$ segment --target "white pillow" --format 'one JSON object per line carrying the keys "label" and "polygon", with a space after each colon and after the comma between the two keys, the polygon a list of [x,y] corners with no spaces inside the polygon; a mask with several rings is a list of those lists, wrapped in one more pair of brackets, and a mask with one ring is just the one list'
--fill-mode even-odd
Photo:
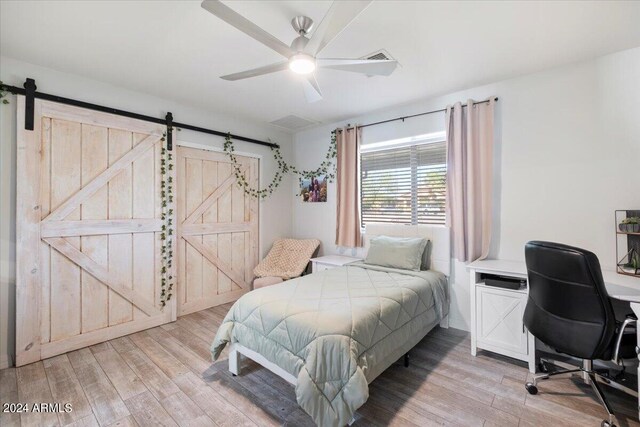
{"label": "white pillow", "polygon": [[428,240],[421,238],[407,238],[384,236],[378,236],[370,239],[370,247],[364,262],[368,264],[416,271],[420,271],[423,261],[423,257]]}

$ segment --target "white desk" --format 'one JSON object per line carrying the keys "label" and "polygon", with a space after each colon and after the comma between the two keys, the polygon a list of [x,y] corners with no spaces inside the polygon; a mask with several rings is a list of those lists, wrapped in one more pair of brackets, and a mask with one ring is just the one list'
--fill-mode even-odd
{"label": "white desk", "polygon": [[[472,354],[475,355],[476,351],[476,289],[479,284],[477,278],[477,274],[482,273],[486,273],[521,278],[527,278],[526,266],[524,262],[497,260],[483,260],[471,263],[466,267],[470,270],[471,276],[471,325]],[[640,279],[628,276],[618,274],[614,271],[607,270],[603,270],[603,277],[609,297],[630,302],[631,308],[638,318],[640,318]],[[530,370],[535,370],[535,340],[527,331],[527,336],[529,351],[527,359],[519,358],[528,361]],[[640,342],[640,328],[637,328],[637,338],[639,344]],[[637,372],[640,379],[640,365]],[[640,395],[640,380],[639,382],[638,389]],[[640,397],[638,407],[640,413]],[[525,292],[525,296],[528,291],[528,286]],[[510,355],[503,352],[502,354]],[[640,353],[638,357],[640,360]]]}
{"label": "white desk", "polygon": [[[613,298],[640,304],[640,278],[635,278],[630,276],[622,275],[610,270],[603,270],[602,273],[609,296]],[[480,271],[500,275],[527,278],[527,273],[525,262],[516,261],[494,260],[483,260],[474,262],[468,265],[466,269]]]}

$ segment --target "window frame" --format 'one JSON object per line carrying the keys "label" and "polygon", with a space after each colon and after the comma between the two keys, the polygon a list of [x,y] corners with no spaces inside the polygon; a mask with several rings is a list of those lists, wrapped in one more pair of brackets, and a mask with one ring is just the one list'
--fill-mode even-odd
{"label": "window frame", "polygon": [[363,156],[369,153],[402,149],[408,147],[410,151],[409,165],[410,169],[409,173],[411,182],[410,186],[411,198],[411,203],[410,222],[406,222],[398,218],[393,218],[393,220],[381,222],[377,221],[367,221],[370,223],[379,223],[405,225],[425,225],[444,226],[446,222],[446,206],[445,209],[445,217],[441,220],[420,222],[419,209],[419,190],[418,186],[419,176],[419,168],[418,161],[419,157],[418,146],[427,145],[437,143],[445,143],[444,151],[445,160],[444,164],[445,194],[445,205],[446,203],[446,181],[448,176],[447,163],[446,165],[447,156],[446,135],[444,131],[435,133],[389,141],[385,141],[361,146],[359,154],[358,171],[359,210],[360,222],[362,228],[366,227],[367,223],[364,218],[364,194],[362,182],[363,178]]}

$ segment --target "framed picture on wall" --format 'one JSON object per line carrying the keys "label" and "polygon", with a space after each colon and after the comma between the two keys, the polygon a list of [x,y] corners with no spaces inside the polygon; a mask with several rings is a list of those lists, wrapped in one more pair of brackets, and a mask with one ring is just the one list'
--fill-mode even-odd
{"label": "framed picture on wall", "polygon": [[310,179],[306,178],[301,181],[300,194],[302,201],[311,203],[318,202],[327,202],[327,180],[325,175],[320,175]]}

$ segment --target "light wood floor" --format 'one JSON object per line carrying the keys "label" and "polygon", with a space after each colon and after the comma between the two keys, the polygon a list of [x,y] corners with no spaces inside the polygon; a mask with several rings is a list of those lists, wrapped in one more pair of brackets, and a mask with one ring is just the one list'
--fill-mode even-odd
{"label": "light wood floor", "polygon": [[[230,305],[226,305],[185,316],[174,323],[59,356],[19,368],[0,371],[0,401],[5,402],[44,402],[73,403],[73,413],[0,414],[0,425],[4,427],[16,425],[139,426],[269,426],[276,425],[299,426],[312,425],[311,419],[296,405],[293,387],[265,369],[249,361],[244,363],[242,375],[234,377],[228,373],[226,358],[216,363],[217,373],[204,381],[200,374],[209,367],[209,346],[222,319]],[[434,329],[411,353],[411,367],[406,369],[398,362],[371,384],[369,401],[357,412],[362,416],[355,425],[425,426],[442,424],[463,426],[522,425],[599,426],[604,412],[580,380],[552,380],[541,382],[539,395],[529,396],[522,385],[529,374],[523,364],[483,353],[476,358],[470,356],[468,334],[452,329]],[[621,394],[609,392],[621,425],[640,425],[634,417],[635,400]]]}

